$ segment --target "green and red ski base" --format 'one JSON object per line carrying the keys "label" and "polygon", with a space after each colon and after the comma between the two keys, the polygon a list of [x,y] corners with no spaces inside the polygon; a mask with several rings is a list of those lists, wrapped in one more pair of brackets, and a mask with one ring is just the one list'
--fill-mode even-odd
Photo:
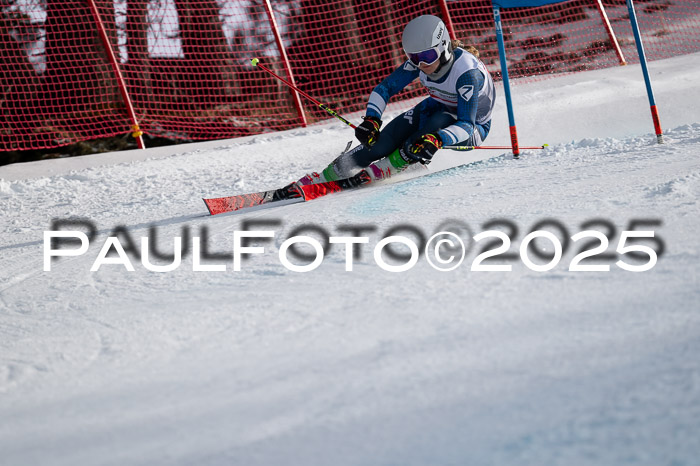
{"label": "green and red ski base", "polygon": [[312,200],[329,194],[360,187],[372,182],[372,178],[366,170],[361,170],[360,172],[349,178],[321,183],[300,186],[294,183],[279,189],[218,198],[203,199],[211,215],[237,211],[266,204],[295,200],[299,202]]}

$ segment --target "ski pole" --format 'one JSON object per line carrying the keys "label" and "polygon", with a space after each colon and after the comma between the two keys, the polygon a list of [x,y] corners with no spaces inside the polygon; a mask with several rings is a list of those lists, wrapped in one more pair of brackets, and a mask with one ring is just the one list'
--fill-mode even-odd
{"label": "ski pole", "polygon": [[[454,145],[452,146],[443,146],[443,149],[447,149],[461,151],[469,151],[477,149],[481,149],[488,150],[488,149],[495,150],[499,150],[512,149],[512,146],[468,146]],[[520,149],[543,149],[549,146],[547,144],[543,144],[542,146],[520,147]]]}
{"label": "ski pole", "polygon": [[317,105],[329,114],[354,129],[357,127],[336,112],[298,88],[288,81],[278,75],[271,70],[260,63],[258,58],[254,58],[250,61],[252,65],[265,71],[284,83]]}
{"label": "ski pole", "polygon": [[[257,67],[268,73],[314,103],[320,108],[347,125],[354,129],[358,128],[357,127],[339,114],[300,89],[265,66],[261,64],[259,58],[253,58],[251,61],[252,66]],[[511,149],[511,146],[462,146],[456,145],[454,146],[444,146],[443,149],[448,149],[462,151],[469,151],[477,149],[492,149],[496,150],[507,149]],[[542,146],[530,147],[520,147],[520,149],[543,149],[549,145],[544,143]]]}

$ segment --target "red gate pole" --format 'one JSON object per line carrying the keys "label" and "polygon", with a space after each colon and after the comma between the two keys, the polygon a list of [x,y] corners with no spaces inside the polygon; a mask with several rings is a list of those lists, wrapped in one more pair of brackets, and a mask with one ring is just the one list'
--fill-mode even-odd
{"label": "red gate pole", "polygon": [[[290,82],[295,86],[295,82],[291,67],[279,30],[277,23],[275,19],[270,0],[265,0],[264,4],[277,45],[283,60],[284,65]],[[307,122],[300,97],[298,93],[292,89],[292,93],[299,118],[303,127],[307,127]]]}
{"label": "red gate pole", "polygon": [[448,31],[449,35],[452,40],[456,39],[454,27],[451,18],[446,0],[437,0],[440,7],[442,15]]}
{"label": "red gate pole", "polygon": [[618,57],[621,67],[627,64],[610,22],[606,13],[603,5],[602,0],[597,0],[597,6],[600,13],[605,26],[607,32]]}
{"label": "red gate pole", "polygon": [[104,24],[101,19],[99,12],[96,5],[95,0],[88,0],[94,18],[99,30],[100,36],[110,61],[117,80],[121,95],[126,106],[128,114],[132,124],[132,135],[137,141],[138,147],[142,149],[146,148],[142,137],[142,133],[127,89],[126,84],[118,64],[107,34]]}

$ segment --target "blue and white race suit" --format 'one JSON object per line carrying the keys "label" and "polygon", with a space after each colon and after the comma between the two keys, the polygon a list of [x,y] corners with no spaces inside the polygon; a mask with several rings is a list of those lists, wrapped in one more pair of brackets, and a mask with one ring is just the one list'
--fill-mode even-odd
{"label": "blue and white race suit", "polygon": [[411,109],[391,121],[381,132],[377,143],[370,148],[359,146],[347,153],[343,165],[347,166],[366,167],[373,162],[387,156],[402,145],[406,147],[423,135],[429,133],[437,133],[445,145],[480,145],[489,133],[491,122],[491,115],[495,99],[495,91],[493,79],[481,61],[470,53],[457,47],[453,52],[453,59],[444,65],[431,76],[423,72],[408,60],[374,88],[367,105],[366,115],[381,119],[388,101],[418,77],[430,96]]}

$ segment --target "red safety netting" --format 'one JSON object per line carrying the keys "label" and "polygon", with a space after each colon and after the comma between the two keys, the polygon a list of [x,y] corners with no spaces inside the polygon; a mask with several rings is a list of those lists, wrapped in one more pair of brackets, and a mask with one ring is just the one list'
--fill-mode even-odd
{"label": "red safety netting", "polygon": [[105,59],[103,51],[96,42],[95,25],[87,6],[80,1],[49,2],[34,1],[16,2],[11,6],[3,8],[0,17],[0,86],[2,93],[0,104],[0,150],[13,150],[60,146],[78,141],[124,133],[127,128],[118,87],[109,63]]}
{"label": "red safety netting", "polygon": [[[249,63],[253,56],[284,78],[291,72],[298,87],[343,115],[362,110],[373,87],[405,60],[400,43],[403,26],[419,14],[437,14],[453,26],[456,37],[477,48],[490,71],[499,78],[500,68],[490,1],[394,0],[195,0],[94,0],[137,120],[148,141],[155,137],[187,141],[228,138],[301,126],[302,119],[289,88]],[[0,5],[0,152],[49,148],[105,137],[121,137],[133,147],[131,118],[89,0],[4,0]],[[620,65],[620,59],[604,25],[596,0],[575,0],[545,7],[502,10],[502,16],[509,70],[516,82],[540,79],[551,75]],[[700,2],[693,0],[636,1],[636,10],[649,60],[700,51]],[[603,4],[627,63],[636,63],[638,58],[624,0],[604,0]],[[303,114],[310,125],[329,116],[315,105],[302,97]],[[424,94],[415,83],[397,97],[397,101]],[[278,37],[274,34],[268,4],[276,22]],[[280,41],[287,54],[289,70],[280,50]]]}
{"label": "red safety netting", "polygon": [[[542,7],[503,9],[501,13],[509,76],[529,81],[545,78],[552,74],[590,70],[620,65],[622,57],[626,63],[638,63],[639,60],[625,0],[604,0],[602,4],[619,46],[620,54],[616,49],[596,0],[575,0]],[[690,0],[669,0],[661,2],[637,2],[635,7],[648,61],[700,51],[700,3]],[[484,62],[496,78],[500,78],[500,63],[494,31],[493,13],[490,1],[450,1],[450,13],[458,36],[478,49]]]}

